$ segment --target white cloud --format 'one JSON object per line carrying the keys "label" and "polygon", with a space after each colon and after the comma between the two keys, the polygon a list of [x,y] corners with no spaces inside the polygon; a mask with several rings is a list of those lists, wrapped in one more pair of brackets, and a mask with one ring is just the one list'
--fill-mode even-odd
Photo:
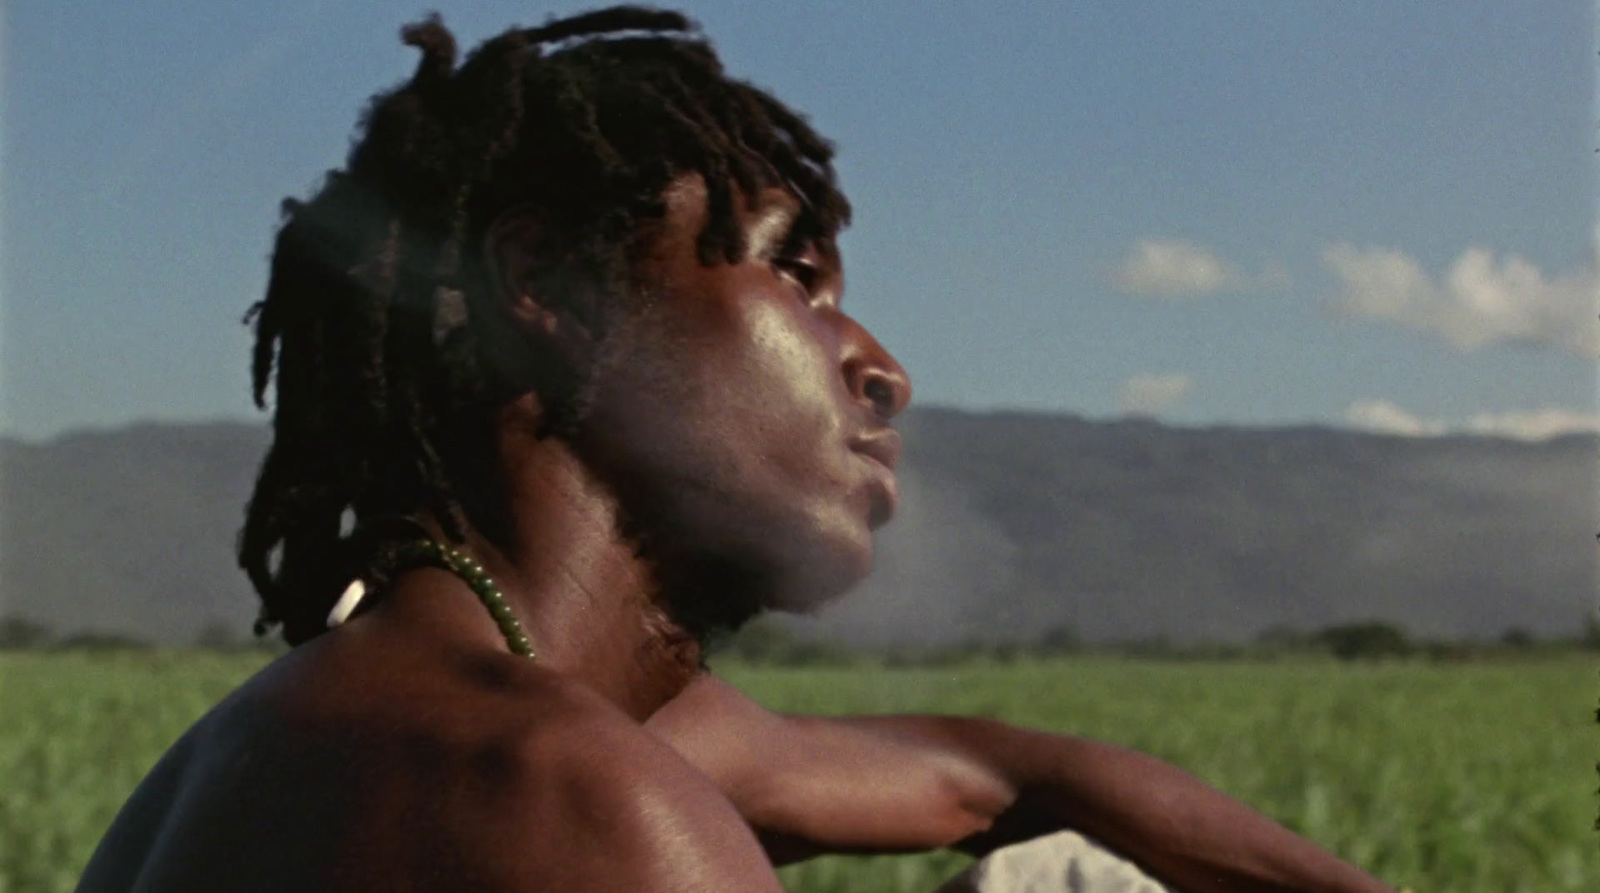
{"label": "white cloud", "polygon": [[1412,257],[1394,249],[1358,248],[1343,242],[1326,248],[1322,261],[1340,279],[1340,290],[1330,299],[1348,315],[1384,320],[1438,335],[1462,351],[1499,343],[1516,342],[1553,347],[1586,357],[1600,355],[1600,324],[1596,318],[1600,279],[1593,267],[1550,279],[1534,264],[1512,253],[1499,258],[1489,249],[1473,247],[1461,253],[1438,282]]}
{"label": "white cloud", "polygon": [[1445,428],[1442,423],[1424,420],[1385,400],[1360,400],[1353,403],[1346,409],[1345,420],[1353,427],[1369,432],[1404,436],[1432,436],[1444,433]]}
{"label": "white cloud", "polygon": [[1173,298],[1210,294],[1226,290],[1283,290],[1291,284],[1287,272],[1280,265],[1270,265],[1257,275],[1248,275],[1206,248],[1184,239],[1138,239],[1130,251],[1110,274],[1110,283],[1122,293]]}
{"label": "white cloud", "polygon": [[1488,413],[1473,415],[1466,423],[1466,430],[1473,433],[1527,440],[1543,440],[1569,433],[1600,433],[1600,414],[1576,412],[1560,408],[1549,407],[1536,410],[1496,414]]}
{"label": "white cloud", "polygon": [[1544,440],[1571,433],[1600,433],[1600,413],[1576,411],[1557,407],[1546,407],[1533,410],[1474,414],[1463,423],[1451,425],[1436,419],[1426,419],[1413,414],[1386,400],[1360,400],[1350,404],[1345,413],[1347,423],[1360,430],[1403,436],[1436,436],[1448,433],[1462,433],[1532,441]]}
{"label": "white cloud", "polygon": [[1180,374],[1141,374],[1128,379],[1120,385],[1118,395],[1120,411],[1125,415],[1154,416],[1173,407],[1187,396],[1193,388],[1193,381],[1189,376]]}
{"label": "white cloud", "polygon": [[1200,246],[1181,240],[1140,239],[1112,274],[1112,283],[1122,292],[1134,294],[1151,294],[1169,297],[1214,293],[1238,281],[1240,277],[1226,262]]}

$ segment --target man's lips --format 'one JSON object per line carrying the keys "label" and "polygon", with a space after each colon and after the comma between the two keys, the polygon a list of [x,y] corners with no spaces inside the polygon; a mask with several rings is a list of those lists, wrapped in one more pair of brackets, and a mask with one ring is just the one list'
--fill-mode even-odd
{"label": "man's lips", "polygon": [[892,429],[882,428],[854,439],[851,444],[851,449],[861,455],[874,472],[873,483],[878,496],[868,526],[875,528],[887,523],[896,511],[899,498],[897,480],[893,470],[898,462],[902,447],[900,435]]}
{"label": "man's lips", "polygon": [[892,473],[898,462],[902,449],[901,437],[897,431],[887,427],[876,429],[858,436],[850,442],[851,449],[864,455],[882,465]]}

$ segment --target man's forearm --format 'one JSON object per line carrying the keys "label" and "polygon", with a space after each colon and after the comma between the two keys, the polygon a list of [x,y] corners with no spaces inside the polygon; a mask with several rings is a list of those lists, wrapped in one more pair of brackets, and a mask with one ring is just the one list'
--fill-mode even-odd
{"label": "man's forearm", "polygon": [[832,852],[906,852],[954,846],[980,856],[997,847],[1065,829],[1081,831],[1137,863],[1161,881],[1185,891],[1299,891],[1303,893],[1377,893],[1390,888],[1174,767],[1135,752],[1079,738],[1036,732],[981,718],[942,716],[887,716],[818,717],[773,715],[722,681],[707,677],[651,719],[651,727],[718,785],[777,856],[787,859]]}
{"label": "man's forearm", "polygon": [[954,723],[945,731],[959,739],[959,746],[993,763],[1016,789],[1016,800],[990,831],[965,841],[962,848],[978,852],[1066,827],[1083,832],[1130,857],[1158,877],[1187,891],[1324,891],[1342,893],[1392,893],[1392,888],[1175,767],[1134,751],[1086,739],[1035,732],[983,719]]}

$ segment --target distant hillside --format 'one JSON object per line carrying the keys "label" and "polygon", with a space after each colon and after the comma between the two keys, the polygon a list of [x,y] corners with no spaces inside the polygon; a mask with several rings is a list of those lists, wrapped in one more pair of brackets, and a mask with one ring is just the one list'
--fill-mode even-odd
{"label": "distant hillside", "polygon": [[[1515,626],[1543,635],[1575,633],[1595,600],[1597,438],[1579,435],[1533,444],[1483,438],[1403,439],[1324,429],[1179,429],[1148,422],[1097,422],[1066,416],[921,410],[908,413],[901,425],[907,441],[901,516],[880,537],[879,573],[811,626],[830,635],[871,642],[1030,635],[1066,623],[1090,638],[1240,639],[1274,626],[1312,627],[1359,618],[1381,618],[1428,636],[1491,637]],[[23,615],[64,631],[94,630],[185,642],[217,620],[248,628],[254,597],[232,559],[232,544],[267,433],[254,425],[154,425],[69,435],[38,446],[0,438],[0,614]]]}
{"label": "distant hillside", "polygon": [[1517,626],[1544,635],[1575,633],[1595,603],[1598,438],[1586,435],[1535,443],[1471,437],[1408,439],[1329,429],[1180,429],[1147,422],[1095,422],[1073,417],[1002,413],[983,415],[935,410],[914,414],[903,425],[911,456],[905,512],[883,536],[879,572],[820,626],[876,639],[885,631],[1032,633],[1066,622],[1090,638],[1238,639],[1278,625],[1306,628],[1363,618],[1382,618],[1427,636],[1488,637]]}
{"label": "distant hillside", "polygon": [[239,424],[143,425],[106,432],[69,434],[39,446],[0,439],[0,613],[24,615],[63,631],[89,630],[124,633],[165,641],[189,641],[208,624],[228,621],[245,634],[255,615],[252,590],[233,560],[232,547],[259,461],[269,441],[267,428]]}

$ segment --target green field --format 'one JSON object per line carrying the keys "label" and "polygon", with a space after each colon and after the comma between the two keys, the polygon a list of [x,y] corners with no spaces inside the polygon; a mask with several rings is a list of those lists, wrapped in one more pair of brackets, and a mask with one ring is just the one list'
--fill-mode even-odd
{"label": "green field", "polygon": [[[913,711],[979,714],[1120,743],[1166,758],[1400,886],[1422,891],[1554,893],[1600,890],[1600,838],[1593,830],[1600,727],[1595,726],[1596,674],[1593,660],[1576,657],[1454,665],[1402,662],[1157,663],[1088,658],[937,669],[783,669],[730,665],[719,669],[759,700],[778,709],[824,713]],[[262,657],[179,652],[0,654],[0,893],[67,891],[121,802],[167,745],[197,716],[261,664]],[[964,863],[958,856],[827,859],[783,870],[790,891],[927,891]]]}

